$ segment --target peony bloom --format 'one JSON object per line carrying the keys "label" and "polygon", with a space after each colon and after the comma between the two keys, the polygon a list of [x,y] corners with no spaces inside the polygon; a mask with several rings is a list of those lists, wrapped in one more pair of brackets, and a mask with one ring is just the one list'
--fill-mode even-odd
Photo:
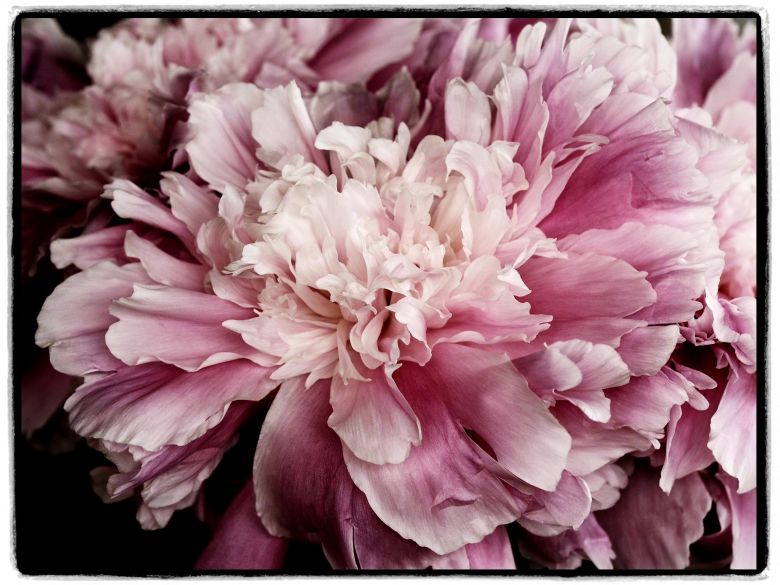
{"label": "peony bloom", "polygon": [[[188,100],[181,152],[191,166],[187,174],[165,171],[155,190],[119,177],[102,194],[122,223],[51,245],[56,263],[81,268],[54,291],[41,311],[36,339],[59,371],[85,379],[66,404],[72,426],[117,466],[103,486],[110,500],[140,490],[139,522],[146,528],[163,527],[176,510],[193,505],[202,486],[262,403],[270,406],[259,433],[251,480],[231,505],[199,563],[200,568],[278,568],[288,539],[317,540],[335,568],[515,568],[507,525],[516,523],[519,551],[535,565],[572,569],[587,559],[600,568],[685,568],[712,504],[743,510],[727,478],[716,498],[703,478],[671,455],[685,437],[675,429],[684,410],[696,418],[712,411],[715,380],[677,359],[681,339],[699,339],[708,313],[727,359],[740,369],[756,359],[745,305],[735,301],[717,314],[710,301],[725,263],[715,209],[744,168],[727,175],[716,163],[731,151],[700,118],[682,116],[670,104],[676,84],[675,54],[655,21],[561,21],[530,24],[467,21],[453,40],[451,53],[427,73],[407,64],[375,85],[355,85],[327,58],[300,57],[307,67],[336,79],[307,93],[307,79],[267,59],[239,83],[219,84],[219,59],[201,55],[205,74]],[[98,41],[127,52],[125,80],[139,83],[178,76],[184,63],[166,58],[169,39],[145,32],[146,23],[129,23]],[[750,469],[739,469],[727,442],[732,429],[716,412],[708,445],[725,471],[750,482]],[[448,39],[447,25],[405,24],[415,35]],[[216,40],[232,26],[258,25],[242,21],[203,23],[205,36]],[[315,30],[358,29],[370,37],[373,24],[330,22]],[[750,377],[722,390],[739,403]],[[322,55],[343,57],[345,48],[321,41]],[[732,527],[747,533],[750,519],[734,510]],[[152,62],[161,77],[131,75]],[[217,55],[234,50],[230,41],[212,41]],[[664,446],[667,454],[661,470],[651,456]],[[263,76],[274,72],[277,86],[264,88]],[[646,513],[625,521],[641,504]]]}

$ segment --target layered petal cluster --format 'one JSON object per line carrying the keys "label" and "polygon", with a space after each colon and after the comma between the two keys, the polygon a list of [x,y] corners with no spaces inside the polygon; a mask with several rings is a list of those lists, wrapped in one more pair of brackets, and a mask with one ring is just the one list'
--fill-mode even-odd
{"label": "layered petal cluster", "polygon": [[[260,427],[251,480],[225,514],[199,564],[203,569],[279,567],[287,539],[315,540],[334,568],[515,568],[510,537],[532,565],[574,569],[586,560],[601,568],[685,568],[693,562],[689,546],[705,538],[704,517],[715,507],[733,536],[734,566],[749,565],[751,520],[746,494],[756,487],[755,461],[738,455],[747,443],[755,445],[756,299],[721,297],[738,278],[728,263],[741,257],[723,220],[750,176],[749,149],[717,127],[707,108],[672,105],[679,92],[677,56],[655,20],[431,21],[369,19],[184,21],[178,24],[129,21],[101,35],[89,70],[99,84],[176,101],[180,79],[190,84],[176,170],[166,170],[154,185],[117,172],[103,194],[119,222],[51,245],[56,265],[79,268],[45,301],[36,338],[59,371],[85,379],[66,404],[72,427],[108,456],[117,471],[101,474],[107,500],[140,492],[139,522],[146,528],[164,527],[175,510],[190,506],[242,428]],[[411,46],[431,48],[433,62],[416,61]],[[717,461],[719,474],[700,473]]]}

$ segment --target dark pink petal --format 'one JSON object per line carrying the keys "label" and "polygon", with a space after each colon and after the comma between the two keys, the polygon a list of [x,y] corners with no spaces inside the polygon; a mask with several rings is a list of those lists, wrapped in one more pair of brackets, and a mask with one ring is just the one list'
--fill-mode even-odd
{"label": "dark pink petal", "polygon": [[615,569],[685,569],[690,561],[689,546],[703,535],[704,527],[703,520],[710,508],[712,500],[699,474],[692,474],[677,481],[668,496],[658,486],[659,472],[645,463],[637,465],[616,506],[596,513],[597,519],[610,538],[616,557],[614,564]]}
{"label": "dark pink petal", "polygon": [[114,373],[83,385],[70,397],[65,406],[70,415],[72,428],[81,435],[118,443],[136,445],[152,452],[166,445],[184,445],[202,435],[221,421],[232,402],[242,400],[259,401],[275,387],[276,383],[268,379],[268,370],[245,360],[210,367],[194,373],[188,373],[170,365],[154,364],[123,368]]}
{"label": "dark pink petal", "polygon": [[54,414],[58,411],[73,388],[76,381],[72,376],[62,374],[53,369],[50,363],[45,351],[36,350],[40,355],[27,370],[22,373],[20,395],[21,432],[27,436],[45,425]]}
{"label": "dark pink petal", "polygon": [[281,569],[287,547],[287,541],[271,536],[266,530],[255,511],[255,500],[252,482],[248,482],[231,503],[216,528],[211,540],[199,557],[195,565],[195,569],[212,570],[258,570]]}

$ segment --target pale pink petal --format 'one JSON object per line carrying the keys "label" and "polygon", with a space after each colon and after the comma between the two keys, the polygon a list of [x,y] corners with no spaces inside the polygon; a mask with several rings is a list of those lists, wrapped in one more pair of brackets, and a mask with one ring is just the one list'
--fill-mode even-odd
{"label": "pale pink petal", "polygon": [[284,87],[279,87],[264,91],[261,95],[261,103],[255,107],[251,114],[251,128],[252,136],[259,145],[260,158],[267,164],[280,169],[294,156],[301,155],[308,161],[314,163],[322,169],[328,168],[324,154],[314,146],[316,131],[302,98],[300,90],[294,82]]}
{"label": "pale pink petal", "polygon": [[490,104],[486,95],[472,82],[465,82],[460,79],[455,79],[448,84],[445,99],[446,138],[451,139],[468,141],[485,146],[489,143],[491,118]]}
{"label": "pale pink petal", "polygon": [[420,423],[406,400],[399,391],[392,379],[386,376],[382,369],[367,372],[368,381],[352,380],[344,382],[337,377],[333,377],[330,393],[330,402],[334,411],[328,419],[328,424],[355,455],[365,461],[379,465],[400,463],[408,456],[410,449],[421,442]]}

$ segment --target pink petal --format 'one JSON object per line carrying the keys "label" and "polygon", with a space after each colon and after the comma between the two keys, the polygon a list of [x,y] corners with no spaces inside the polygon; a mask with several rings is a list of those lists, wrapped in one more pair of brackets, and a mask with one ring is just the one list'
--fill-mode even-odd
{"label": "pink petal", "polygon": [[323,79],[331,79],[345,83],[366,82],[373,74],[387,65],[400,61],[411,53],[422,26],[424,19],[388,18],[355,18],[320,50],[315,58],[309,62],[309,66]]}
{"label": "pink petal", "polygon": [[321,542],[328,560],[335,569],[421,569],[429,567],[440,569],[467,569],[469,561],[463,548],[443,557],[402,537],[377,518],[361,491],[356,489],[345,468],[341,445],[337,435],[326,425],[329,410],[327,381],[320,381],[306,391],[301,378],[283,383],[264,421],[255,457],[254,474],[258,513],[270,533],[279,536],[311,539]]}
{"label": "pink petal", "polygon": [[676,324],[666,326],[640,327],[623,336],[620,341],[620,345],[617,350],[623,360],[629,368],[633,376],[644,376],[656,374],[668,361],[679,339],[679,328]]}
{"label": "pink petal", "polygon": [[198,291],[203,290],[208,270],[202,265],[180,260],[162,251],[154,244],[148,240],[137,235],[132,231],[128,231],[125,235],[125,253],[128,258],[137,258],[143,267],[152,279],[159,283],[174,287]]}
{"label": "pink petal", "polygon": [[[568,437],[549,415],[541,402],[529,390],[523,391],[523,380],[509,363],[491,353],[449,345],[437,347],[432,360],[422,369],[409,363],[403,365],[394,376],[401,390],[420,420],[423,434],[423,444],[413,448],[408,458],[399,465],[375,466],[359,460],[346,449],[344,455],[350,474],[379,517],[402,536],[444,555],[466,544],[479,541],[498,526],[517,517],[521,510],[506,486],[489,471],[495,467],[484,452],[468,439],[464,428],[471,430],[493,450],[500,465],[527,482],[551,489],[555,487],[568,449]],[[540,459],[516,448],[518,444],[535,444],[534,453],[544,452],[545,465],[540,465]],[[473,392],[476,387],[492,391]]]}
{"label": "pink petal", "polygon": [[718,476],[725,487],[727,496],[731,505],[732,519],[731,530],[733,539],[731,568],[737,570],[741,569],[752,570],[757,569],[757,490],[740,493],[735,479],[723,473],[719,473]]}
{"label": "pink petal", "polygon": [[638,464],[619,500],[614,507],[596,513],[597,519],[610,538],[616,557],[614,565],[616,569],[685,569],[689,563],[689,546],[703,535],[704,528],[703,520],[711,505],[711,498],[699,474],[692,474],[676,482],[668,496],[658,486],[659,472],[645,464]]}
{"label": "pink petal", "polygon": [[391,378],[386,377],[381,369],[368,372],[369,380],[365,382],[358,380],[343,382],[336,376],[331,380],[330,401],[334,411],[328,419],[328,424],[339,436],[344,443],[356,456],[365,461],[379,465],[400,463],[407,457],[413,445],[419,445],[421,438],[420,423],[406,400],[400,392]]}
{"label": "pink petal", "polygon": [[600,526],[594,515],[590,514],[578,529],[570,529],[556,536],[541,537],[530,533],[523,534],[518,543],[519,549],[523,556],[533,562],[547,568],[557,570],[566,570],[575,569],[581,566],[583,560],[591,560],[596,567],[603,570],[612,569],[612,561],[615,557],[609,537]]}
{"label": "pink petal", "polygon": [[712,417],[708,446],[725,471],[739,480],[739,495],[755,489],[757,480],[757,428],[756,377],[742,370],[731,370],[718,409]]}
{"label": "pink petal", "polygon": [[113,200],[111,206],[119,217],[136,220],[144,224],[169,232],[177,237],[190,251],[194,251],[194,238],[184,224],[174,217],[170,209],[129,181],[121,180],[116,180],[107,187],[107,192]]}
{"label": "pink petal", "polygon": [[642,273],[623,261],[613,258],[588,253],[584,255],[571,254],[567,259],[533,257],[520,268],[521,277],[532,292],[523,299],[533,307],[534,313],[553,315],[553,321],[549,330],[537,336],[537,342],[573,338],[616,346],[620,336],[635,328],[625,317],[654,302],[656,295]]}
{"label": "pink petal", "polygon": [[114,373],[79,387],[66,403],[65,408],[70,413],[71,427],[80,434],[117,443],[137,445],[151,452],[166,445],[184,445],[202,435],[221,421],[232,402],[240,400],[259,401],[277,385],[268,379],[268,370],[245,360],[205,368],[199,372],[187,373],[169,365],[155,364],[123,368]]}
{"label": "pink petal", "polygon": [[583,253],[588,252],[612,256],[625,261],[638,270],[647,272],[647,278],[657,295],[657,300],[653,305],[637,312],[633,317],[655,324],[675,323],[690,320],[701,306],[696,300],[703,294],[705,283],[705,265],[692,254],[698,241],[691,235],[682,230],[662,225],[645,225],[629,222],[614,230],[589,230],[578,235],[565,238],[558,244],[562,250]]}
{"label": "pink petal", "polygon": [[169,197],[172,215],[185,224],[193,236],[197,236],[201,226],[217,216],[219,198],[206,187],[197,185],[187,177],[178,173],[166,172],[160,182],[161,191]]}
{"label": "pink petal", "polygon": [[96,441],[98,447],[118,468],[119,472],[109,476],[103,490],[108,501],[116,501],[132,495],[132,491],[141,486],[141,504],[136,516],[143,528],[149,530],[159,529],[166,525],[175,511],[193,505],[204,481],[210,476],[221,460],[224,454],[235,442],[239,429],[252,413],[254,404],[249,402],[233,403],[219,424],[182,446],[167,445],[156,451],[148,451],[135,445],[125,445],[102,440]]}
{"label": "pink petal", "polygon": [[200,95],[194,98],[189,109],[190,117],[188,123],[192,130],[192,137],[186,146],[193,170],[215,190],[222,192],[228,184],[241,188],[248,182],[254,179],[258,165],[255,153],[257,146],[252,136],[251,113],[263,103],[264,93],[254,85],[246,84],[231,84],[221,88],[214,93]]}
{"label": "pink petal", "polygon": [[469,563],[469,568],[473,570],[516,570],[516,565],[513,556],[511,546],[507,532],[504,527],[498,527],[493,533],[487,536],[480,542],[476,544],[468,544],[465,548]]}
{"label": "pink petal", "polygon": [[104,340],[106,330],[115,321],[108,311],[111,301],[131,293],[134,282],[150,282],[139,264],[130,264],[120,267],[108,262],[103,262],[72,276],[55,289],[45,302],[38,317],[39,328],[36,334],[36,344],[42,347],[50,347],[50,358],[56,370],[76,376],[82,376],[88,373],[111,371],[122,365],[109,351]]}
{"label": "pink petal", "polygon": [[260,157],[267,164],[280,169],[294,156],[301,155],[308,161],[315,163],[322,169],[328,169],[327,161],[323,153],[314,146],[316,135],[314,126],[302,98],[300,90],[294,82],[284,87],[278,87],[262,92],[262,101],[251,113],[252,136],[260,146]]}
{"label": "pink petal", "polygon": [[131,296],[116,300],[110,307],[110,314],[120,320],[107,328],[106,343],[114,355],[128,365],[137,365],[156,361],[175,365],[188,371],[194,371],[207,366],[244,357],[269,365],[258,352],[247,346],[239,335],[222,326],[222,322],[233,319],[244,319],[251,315],[248,311],[213,295],[195,291],[161,286],[136,285]]}
{"label": "pink petal", "polygon": [[211,540],[199,557],[195,565],[195,569],[208,570],[258,570],[281,569],[287,547],[287,541],[272,536],[268,533],[255,512],[255,502],[253,485],[249,481],[231,503],[216,528]]}
{"label": "pink petal", "polygon": [[71,238],[62,238],[52,241],[50,248],[52,263],[58,268],[62,269],[72,264],[78,268],[84,270],[103,261],[113,261],[117,263],[123,263],[127,261],[124,251],[125,234],[132,229],[132,225],[127,224],[111,227]]}
{"label": "pink petal", "polygon": [[61,407],[65,400],[71,392],[75,382],[74,378],[55,371],[50,363],[45,351],[36,350],[40,355],[22,375],[19,399],[20,411],[20,424],[22,433],[27,436],[45,425]]}

